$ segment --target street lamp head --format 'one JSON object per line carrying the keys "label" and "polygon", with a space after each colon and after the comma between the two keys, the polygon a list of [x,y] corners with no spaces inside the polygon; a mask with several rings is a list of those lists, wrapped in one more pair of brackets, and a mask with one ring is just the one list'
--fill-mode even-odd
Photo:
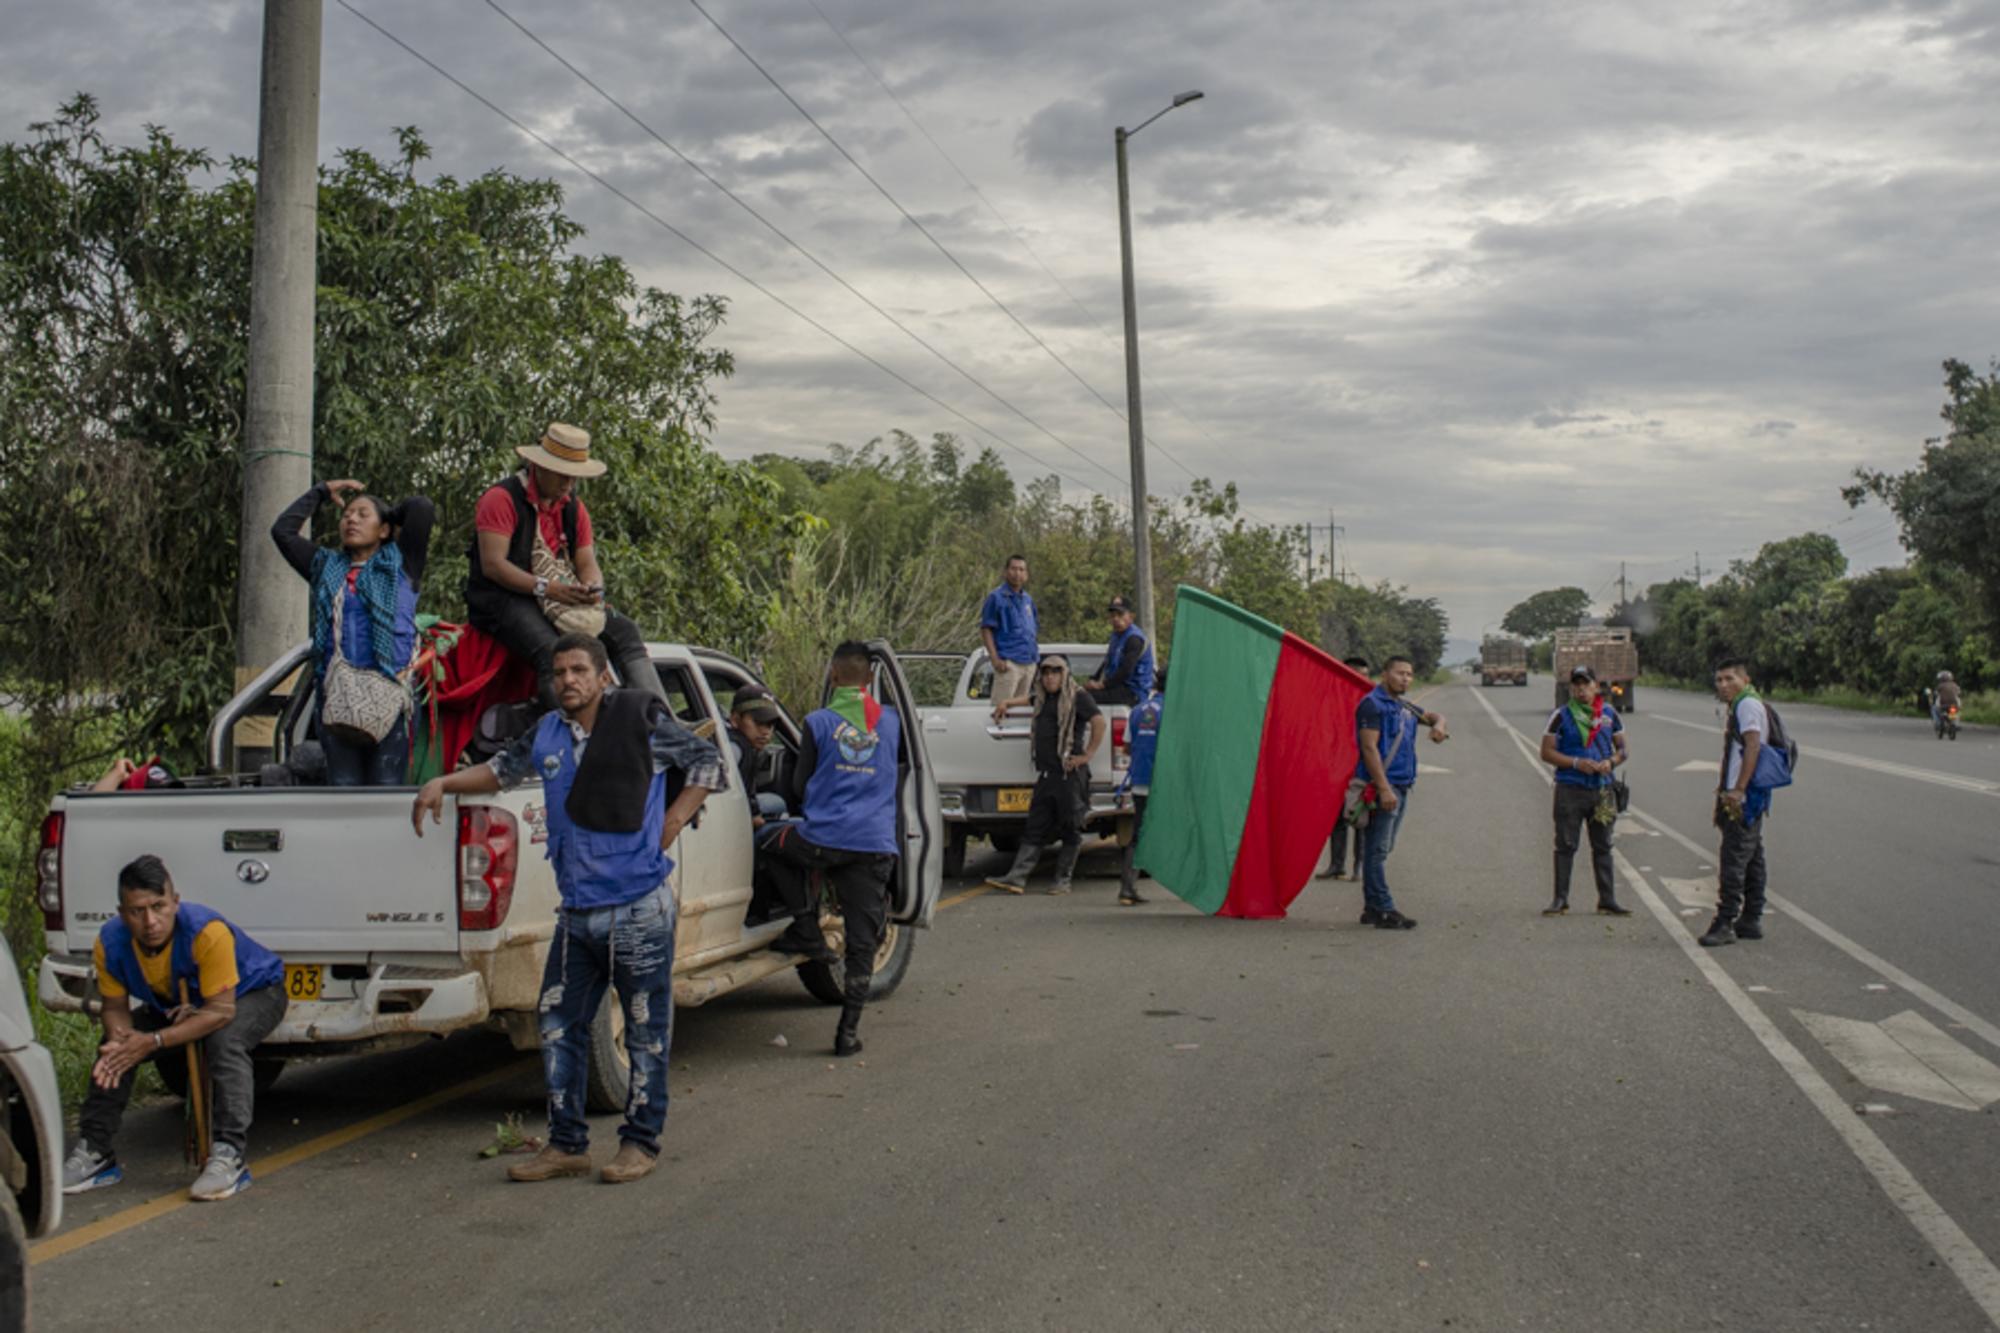
{"label": "street lamp head", "polygon": [[1204,94],[1199,89],[1176,94],[1172,100],[1172,107],[1177,108],[1195,100],[1203,99]]}

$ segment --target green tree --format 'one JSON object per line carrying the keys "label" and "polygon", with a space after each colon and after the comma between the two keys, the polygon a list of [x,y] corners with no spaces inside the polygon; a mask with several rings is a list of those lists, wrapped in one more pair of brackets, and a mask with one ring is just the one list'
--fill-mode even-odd
{"label": "green tree", "polygon": [[1537,640],[1549,637],[1555,629],[1573,627],[1580,622],[1591,606],[1591,596],[1580,588],[1563,587],[1539,592],[1512,607],[1502,619],[1502,629],[1527,639]]}

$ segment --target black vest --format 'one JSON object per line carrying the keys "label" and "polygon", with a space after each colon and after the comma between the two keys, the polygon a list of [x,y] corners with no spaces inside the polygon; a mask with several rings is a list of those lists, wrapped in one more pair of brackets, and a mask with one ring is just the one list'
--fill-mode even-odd
{"label": "black vest", "polygon": [[[532,573],[534,543],[540,517],[528,497],[521,477],[517,473],[497,484],[507,492],[515,504],[517,520],[508,551],[508,560],[518,568]],[[494,599],[522,595],[511,592],[484,576],[479,547],[479,532],[475,529],[472,539],[465,593],[468,609],[477,611],[492,604]],[[560,512],[565,551],[573,562],[577,546],[579,505],[574,496],[568,496],[563,503]]]}
{"label": "black vest", "polygon": [[[630,834],[644,825],[654,768],[650,739],[655,718],[667,706],[644,689],[612,689],[603,694],[591,736],[565,804],[567,815],[585,829]],[[685,776],[670,771],[666,800],[670,804]]]}

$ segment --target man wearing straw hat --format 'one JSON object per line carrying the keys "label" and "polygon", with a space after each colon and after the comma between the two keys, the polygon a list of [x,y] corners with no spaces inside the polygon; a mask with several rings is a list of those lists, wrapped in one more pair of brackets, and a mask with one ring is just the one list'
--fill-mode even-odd
{"label": "man wearing straw hat", "polygon": [[[287,1009],[281,960],[212,910],[179,899],[166,865],[156,856],[144,854],[118,873],[118,914],[102,927],[94,951],[104,1036],[79,1117],[79,1138],[64,1167],[63,1190],[70,1195],[118,1183],[123,1177],[113,1146],[140,1064],[149,1059],[186,1059],[186,1048],[200,1043],[213,1082],[212,1138],[203,1170],[189,1189],[195,1201],[216,1201],[230,1197],[251,1184],[244,1158],[254,1099],[253,1049],[281,1022]],[[203,1097],[202,1087],[190,1078],[189,1098]]]}
{"label": "man wearing straw hat", "polygon": [[597,562],[589,513],[575,490],[577,480],[604,475],[607,465],[591,457],[589,432],[558,421],[549,425],[537,443],[515,447],[527,466],[487,490],[478,501],[465,595],[471,624],[535,666],[544,707],[556,707],[552,650],[560,634],[579,631],[599,638],[626,683],[665,697],[636,624],[606,606],[604,578]]}

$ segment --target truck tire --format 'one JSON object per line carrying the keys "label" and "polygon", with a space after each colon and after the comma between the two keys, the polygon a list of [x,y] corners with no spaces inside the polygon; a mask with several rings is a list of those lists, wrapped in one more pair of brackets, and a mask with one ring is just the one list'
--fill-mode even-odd
{"label": "truck tire", "polygon": [[[164,1053],[153,1062],[161,1080],[169,1094],[182,1100],[186,1100],[188,1088],[187,1063],[181,1047]],[[282,1057],[259,1057],[253,1059],[253,1091],[260,1096],[274,1086],[283,1072],[286,1062]]]}
{"label": "truck tire", "polygon": [[942,867],[943,875],[947,878],[957,878],[963,875],[967,848],[968,832],[963,826],[952,826],[948,832]]}
{"label": "truck tire", "polygon": [[1491,687],[1493,684],[1493,678],[1489,675],[1482,674],[1480,681],[1481,687]]}
{"label": "truck tire", "polygon": [[1629,714],[1637,712],[1636,703],[1636,690],[1634,686],[1628,685],[1626,689],[1623,711]]}
{"label": "truck tire", "polygon": [[[28,1327],[28,1260],[26,1232],[13,1191],[0,1184],[0,1330],[19,1330]],[[27,1164],[31,1171],[37,1169],[34,1162]]]}
{"label": "truck tire", "polygon": [[629,1056],[624,1043],[625,1026],[623,1009],[614,988],[608,986],[591,1025],[586,1095],[587,1111],[600,1114],[616,1114],[624,1111],[631,1084]]}
{"label": "truck tire", "polygon": [[[895,991],[907,974],[914,943],[914,931],[892,922],[887,925],[881,947],[877,951],[868,999],[873,1002],[885,999]],[[826,964],[808,961],[798,968],[801,982],[812,996],[827,1005],[839,1005],[844,1002],[845,968],[841,962]],[[838,930],[838,918],[830,918],[822,923],[831,930]]]}

